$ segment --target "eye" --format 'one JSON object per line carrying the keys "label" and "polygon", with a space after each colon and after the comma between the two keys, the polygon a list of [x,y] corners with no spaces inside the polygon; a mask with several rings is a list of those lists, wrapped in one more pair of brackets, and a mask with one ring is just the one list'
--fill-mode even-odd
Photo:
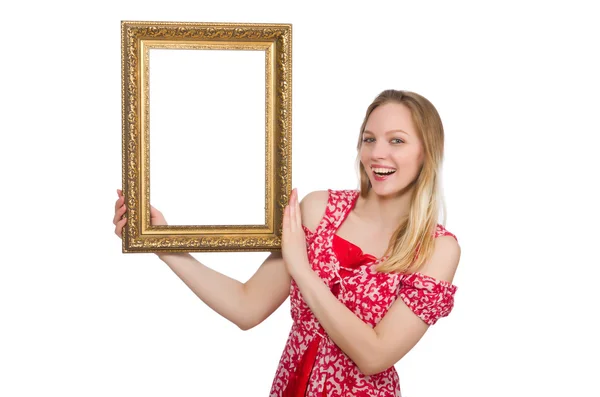
{"label": "eye", "polygon": [[374,138],[366,137],[367,138],[363,138],[362,142],[369,143],[373,142],[374,140]]}
{"label": "eye", "polygon": [[390,141],[395,144],[403,143],[405,142],[401,139],[399,138],[395,138]]}

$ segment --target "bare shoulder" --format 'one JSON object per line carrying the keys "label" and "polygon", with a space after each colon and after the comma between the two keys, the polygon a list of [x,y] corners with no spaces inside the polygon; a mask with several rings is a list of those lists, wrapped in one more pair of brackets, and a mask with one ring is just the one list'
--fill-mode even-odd
{"label": "bare shoulder", "polygon": [[435,238],[434,250],[429,260],[425,263],[420,272],[434,278],[452,283],[455,274],[460,260],[461,252],[460,246],[456,238],[450,235],[445,235]]}
{"label": "bare shoulder", "polygon": [[311,231],[315,231],[321,220],[324,217],[329,196],[329,192],[325,190],[320,191],[314,191],[309,193],[301,200],[300,205],[303,225],[307,227]]}

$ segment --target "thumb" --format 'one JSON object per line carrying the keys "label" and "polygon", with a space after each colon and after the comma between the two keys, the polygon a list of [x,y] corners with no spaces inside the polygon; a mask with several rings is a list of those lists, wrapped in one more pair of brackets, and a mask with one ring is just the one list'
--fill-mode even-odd
{"label": "thumb", "polygon": [[161,211],[160,211],[151,205],[151,209],[150,211],[151,217],[164,217]]}

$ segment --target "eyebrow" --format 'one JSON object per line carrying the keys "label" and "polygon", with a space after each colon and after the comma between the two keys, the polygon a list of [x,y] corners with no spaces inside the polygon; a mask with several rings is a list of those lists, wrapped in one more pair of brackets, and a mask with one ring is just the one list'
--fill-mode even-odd
{"label": "eyebrow", "polygon": [[[384,135],[386,135],[395,132],[399,132],[403,133],[407,135],[411,135],[406,132],[406,131],[399,129],[396,129],[385,132]],[[374,133],[369,130],[365,130],[364,129],[363,134],[369,133],[373,135],[375,135]]]}

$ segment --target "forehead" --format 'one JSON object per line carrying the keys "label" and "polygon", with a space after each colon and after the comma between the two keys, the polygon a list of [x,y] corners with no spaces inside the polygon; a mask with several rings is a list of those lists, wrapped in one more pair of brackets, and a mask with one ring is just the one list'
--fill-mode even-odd
{"label": "forehead", "polygon": [[365,132],[370,132],[376,134],[383,133],[394,130],[401,130],[410,135],[416,135],[416,131],[409,108],[402,104],[396,103],[388,103],[379,106],[372,111],[365,126]]}

